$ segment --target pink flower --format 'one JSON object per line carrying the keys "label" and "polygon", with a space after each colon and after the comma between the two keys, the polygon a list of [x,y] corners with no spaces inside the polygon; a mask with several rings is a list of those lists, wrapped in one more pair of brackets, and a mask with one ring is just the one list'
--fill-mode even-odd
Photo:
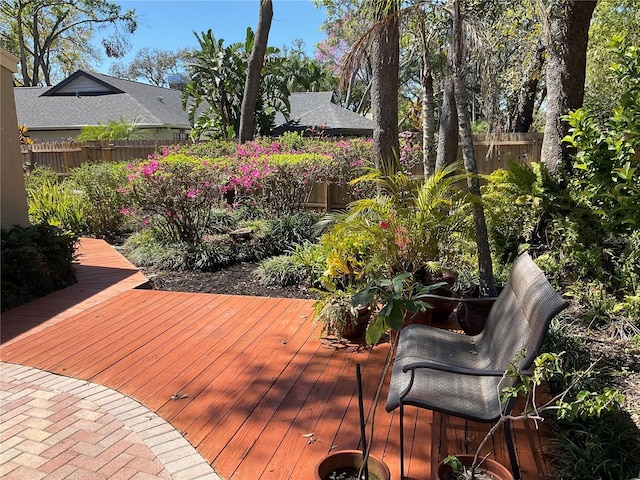
{"label": "pink flower", "polygon": [[132,213],[131,212],[128,208],[121,208],[119,211],[120,213],[124,215],[128,215]]}

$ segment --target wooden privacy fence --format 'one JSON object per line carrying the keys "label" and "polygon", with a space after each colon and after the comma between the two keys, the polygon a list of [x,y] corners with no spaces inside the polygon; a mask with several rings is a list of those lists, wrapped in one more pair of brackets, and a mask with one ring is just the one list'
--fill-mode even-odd
{"label": "wooden privacy fence", "polygon": [[162,140],[134,140],[116,141],[103,140],[87,142],[71,142],[39,143],[28,145],[21,145],[22,163],[28,171],[36,165],[50,167],[56,172],[63,175],[68,174],[70,170],[87,162],[108,162],[127,161],[135,159],[146,159],[149,155],[158,151],[160,147],[188,143],[184,141]]}
{"label": "wooden privacy fence", "polygon": [[[489,174],[498,169],[507,169],[510,161],[529,164],[540,161],[543,133],[504,133],[500,134],[474,135],[474,150],[479,174]],[[309,207],[326,209],[328,211],[345,208],[351,200],[348,191],[348,187],[334,184],[319,184],[314,187],[307,204]],[[412,173],[418,176],[423,175],[423,166],[420,164],[413,168]],[[462,149],[458,146],[457,160],[462,160]]]}
{"label": "wooden privacy fence", "polygon": [[[28,170],[35,165],[48,166],[61,175],[65,175],[73,168],[87,162],[127,161],[141,158],[146,159],[151,154],[157,152],[164,146],[189,143],[185,141],[154,140],[110,141],[101,141],[74,143],[70,142],[22,145],[22,162]],[[503,134],[474,135],[474,146],[479,173],[488,174],[500,168],[507,168],[509,161],[530,163],[540,161],[541,150],[543,135],[538,133],[528,133],[522,134],[507,133]],[[343,208],[351,201],[346,187],[334,184],[319,184],[313,190],[308,203],[308,207],[332,210]],[[422,165],[417,165],[412,172],[417,175],[422,175]],[[457,159],[462,159],[461,147],[458,147]]]}

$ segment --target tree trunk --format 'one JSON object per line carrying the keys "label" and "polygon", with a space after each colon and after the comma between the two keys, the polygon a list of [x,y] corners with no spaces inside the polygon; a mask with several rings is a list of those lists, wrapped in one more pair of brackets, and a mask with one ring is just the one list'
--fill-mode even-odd
{"label": "tree trunk", "polygon": [[435,121],[434,114],[435,104],[434,97],[433,78],[429,58],[429,51],[424,22],[422,22],[421,29],[423,52],[423,65],[421,87],[422,85],[422,118],[423,140],[423,165],[425,178],[431,175],[435,170],[436,159],[435,156]]}
{"label": "tree trunk", "polygon": [[447,165],[454,163],[457,159],[458,141],[458,118],[455,104],[453,78],[450,76],[446,76],[443,82],[443,99],[439,119],[439,129],[436,162],[436,169],[442,168]]}
{"label": "tree trunk", "polygon": [[597,1],[593,0],[574,1],[566,0],[554,0],[550,6],[548,22],[549,26],[548,57],[546,73],[547,99],[546,122],[541,157],[542,162],[554,173],[562,166],[568,168],[570,159],[567,146],[561,140],[568,132],[568,124],[560,118],[570,111],[581,107],[583,102],[589,25]]}
{"label": "tree trunk", "polygon": [[480,295],[496,296],[495,281],[493,275],[491,255],[488,239],[488,235],[483,206],[481,200],[481,194],[473,143],[470,119],[466,110],[465,93],[465,84],[462,69],[462,54],[463,50],[461,21],[459,0],[454,0],[453,39],[453,72],[454,94],[460,132],[465,170],[469,175],[467,182],[469,191],[473,198],[472,208],[478,253],[478,262],[480,278]]}
{"label": "tree trunk", "polygon": [[[373,145],[375,166],[385,174],[393,173],[399,160],[398,100],[399,44],[399,20],[395,13],[399,8],[399,0],[391,0],[390,4],[384,8],[379,7],[376,11],[376,20],[385,22],[375,35],[372,44],[372,66],[371,105],[374,125],[373,130]],[[385,18],[388,14],[393,16]]]}
{"label": "tree trunk", "polygon": [[541,77],[544,60],[545,47],[539,44],[527,69],[525,81],[521,87],[514,117],[512,131],[516,133],[525,133],[529,131],[533,122],[533,118],[535,107],[535,103],[538,85]]}
{"label": "tree trunk", "polygon": [[263,66],[271,23],[273,16],[273,6],[271,0],[260,0],[260,10],[257,29],[250,57],[248,63],[244,92],[241,109],[239,136],[239,143],[243,143],[254,139],[254,126],[256,103],[258,98],[261,72]]}

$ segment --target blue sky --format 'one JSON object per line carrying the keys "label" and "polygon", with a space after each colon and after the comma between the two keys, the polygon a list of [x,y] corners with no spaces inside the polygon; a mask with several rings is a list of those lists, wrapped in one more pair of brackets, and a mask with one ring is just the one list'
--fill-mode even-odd
{"label": "blue sky", "polygon": [[[256,29],[259,9],[259,0],[179,0],[117,0],[124,10],[135,9],[138,15],[138,28],[130,38],[133,47],[124,61],[130,61],[138,50],[144,47],[155,48],[162,50],[177,50],[184,47],[197,47],[197,41],[193,33],[212,30],[215,37],[224,39],[226,45],[244,40],[247,26]],[[274,47],[291,46],[296,38],[303,39],[308,56],[313,56],[315,44],[323,40],[326,36],[319,28],[324,20],[324,10],[316,8],[310,0],[273,0],[274,13],[269,38],[269,45]],[[97,70],[107,74],[111,60],[106,58]],[[102,38],[98,32],[96,39]]]}

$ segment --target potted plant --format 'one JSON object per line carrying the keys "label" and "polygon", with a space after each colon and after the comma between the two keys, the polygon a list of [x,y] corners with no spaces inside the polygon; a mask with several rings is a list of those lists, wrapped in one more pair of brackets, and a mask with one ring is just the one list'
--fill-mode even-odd
{"label": "potted plant", "polygon": [[[364,462],[362,450],[343,450],[325,456],[318,464],[316,471],[316,480],[362,480],[358,476]],[[388,466],[383,462],[374,456],[368,455],[367,459],[368,475],[369,480],[390,480],[391,476]]]}
{"label": "potted plant", "polygon": [[353,296],[355,292],[352,290],[333,289],[328,291],[319,291],[320,296],[315,302],[313,307],[314,311],[313,321],[322,323],[321,335],[334,336],[351,340],[357,339],[363,336],[367,327],[371,314],[369,306],[353,305]]}
{"label": "potted plant", "polygon": [[[520,398],[524,398],[524,406],[520,414],[503,415],[492,426],[478,446],[474,455],[449,455],[438,465],[438,475],[440,480],[513,480],[513,475],[507,468],[481,454],[484,447],[497,430],[507,421],[522,421],[526,420],[543,421],[545,413],[554,412],[559,419],[571,420],[577,417],[583,418],[598,416],[607,411],[615,411],[624,399],[623,395],[616,389],[606,388],[600,393],[582,390],[576,394],[574,400],[567,400],[569,396],[593,368],[595,364],[590,365],[587,370],[570,374],[563,371],[561,359],[562,354],[542,353],[534,361],[534,368],[528,372],[521,372],[515,367],[516,361],[504,373],[504,378],[515,378],[517,382],[511,387],[505,387],[500,394],[500,402],[505,403]],[[535,403],[537,389],[544,382],[557,375],[570,379],[566,388],[540,406]],[[525,355],[524,350],[520,355]]]}
{"label": "potted plant", "polygon": [[399,331],[411,316],[426,311],[432,307],[429,303],[415,299],[415,297],[427,294],[442,287],[445,283],[438,283],[426,286],[419,283],[412,282],[412,273],[406,272],[389,279],[375,279],[367,284],[365,288],[353,297],[353,305],[367,305],[371,309],[373,319],[369,323],[366,334],[366,340],[369,345],[375,345],[386,331],[390,329]]}

